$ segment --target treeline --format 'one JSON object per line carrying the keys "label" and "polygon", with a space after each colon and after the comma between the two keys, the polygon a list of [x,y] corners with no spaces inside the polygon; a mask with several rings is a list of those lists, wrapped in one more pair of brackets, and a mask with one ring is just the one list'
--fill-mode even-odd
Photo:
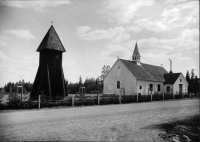
{"label": "treeline", "polygon": [[[23,84],[23,93],[30,92],[31,92],[33,84],[29,82],[25,82],[23,79],[22,81],[16,82],[17,83],[11,82],[7,83],[4,87],[4,92],[7,93],[12,92],[10,93],[17,92],[17,86],[22,86]],[[21,87],[18,87],[18,92],[21,93],[21,89],[22,91]]]}
{"label": "treeline", "polygon": [[68,83],[68,94],[79,94],[80,90],[81,92],[80,88],[83,87],[85,88],[84,92],[88,94],[91,93],[93,93],[102,92],[103,88],[102,82],[98,79],[100,78],[85,78],[87,79],[83,82],[82,83],[82,79],[80,76],[79,81],[78,83]]}
{"label": "treeline", "polygon": [[188,92],[191,93],[198,93],[199,92],[199,88],[198,79],[197,75],[194,74],[194,70],[192,70],[190,74],[188,70],[186,74],[186,79],[189,85],[188,88]]}
{"label": "treeline", "polygon": [[[67,88],[67,93],[70,94],[79,94],[80,90],[80,87],[84,87],[85,88],[84,92],[87,93],[93,93],[102,92],[103,88],[102,82],[98,79],[100,78],[88,78],[83,82],[82,83],[82,79],[80,76],[79,81],[80,82],[72,83],[68,83]],[[7,83],[4,87],[4,92],[7,93],[11,92],[12,93],[17,92],[17,86],[22,86],[23,84],[23,93],[31,92],[33,85],[33,84],[29,82],[25,82],[23,79],[22,81],[16,82],[17,83],[11,82]],[[18,87],[18,93],[21,93],[21,87]],[[67,80],[66,82],[68,82]]]}

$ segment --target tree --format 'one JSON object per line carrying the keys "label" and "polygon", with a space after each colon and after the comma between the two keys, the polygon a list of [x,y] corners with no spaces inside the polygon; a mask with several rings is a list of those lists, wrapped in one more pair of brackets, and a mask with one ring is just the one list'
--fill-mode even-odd
{"label": "tree", "polygon": [[199,91],[199,89],[198,78],[196,74],[194,81],[194,93],[198,93]]}
{"label": "tree", "polygon": [[189,71],[187,69],[186,78],[187,82],[189,83],[190,82],[190,78]]}
{"label": "tree", "polygon": [[194,82],[195,80],[194,69],[191,70],[191,74],[190,77],[191,75],[190,81],[190,85],[191,93],[194,93]]}
{"label": "tree", "polygon": [[82,79],[80,75],[79,82],[79,87],[82,86]]}
{"label": "tree", "polygon": [[187,69],[186,78],[186,79],[188,83],[188,93],[191,92],[191,88],[190,83],[191,82],[190,77],[189,71]]}

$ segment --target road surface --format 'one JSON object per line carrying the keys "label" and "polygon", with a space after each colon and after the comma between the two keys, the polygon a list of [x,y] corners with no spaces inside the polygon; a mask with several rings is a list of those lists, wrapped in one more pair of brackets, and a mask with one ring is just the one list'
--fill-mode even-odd
{"label": "road surface", "polygon": [[171,120],[184,118],[195,114],[199,114],[199,99],[183,99],[185,100],[160,101],[156,102],[113,105],[94,106],[80,107],[42,109],[38,110],[29,110],[7,111],[0,111],[0,140],[9,141],[53,141],[163,141],[158,137],[158,133],[162,131],[157,129],[147,129],[150,125],[163,123]]}

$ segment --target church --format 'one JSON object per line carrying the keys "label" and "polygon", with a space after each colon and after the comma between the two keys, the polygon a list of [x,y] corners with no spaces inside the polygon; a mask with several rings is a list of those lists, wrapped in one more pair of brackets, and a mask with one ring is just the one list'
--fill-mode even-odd
{"label": "church", "polygon": [[152,94],[173,93],[173,94],[180,93],[187,93],[188,88],[188,84],[185,78],[182,73],[172,73],[172,71],[168,72],[162,67],[160,66],[156,66],[143,63],[140,61],[141,57],[139,52],[137,42],[132,56],[132,61],[128,60],[121,59],[117,59],[117,60],[112,67],[105,77],[103,81],[104,83],[103,90],[103,94],[112,94],[131,95],[138,94],[145,95]]}

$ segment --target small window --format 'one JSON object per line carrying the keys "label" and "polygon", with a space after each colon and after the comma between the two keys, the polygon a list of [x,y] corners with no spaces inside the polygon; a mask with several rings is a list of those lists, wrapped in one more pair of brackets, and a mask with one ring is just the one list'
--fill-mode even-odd
{"label": "small window", "polygon": [[139,87],[141,91],[142,87],[142,86]]}
{"label": "small window", "polygon": [[182,79],[180,79],[180,82],[182,82]]}
{"label": "small window", "polygon": [[167,86],[166,90],[167,88],[167,92],[170,92],[170,86]]}
{"label": "small window", "polygon": [[118,69],[120,69],[120,66],[118,64]]}
{"label": "small window", "polygon": [[120,89],[120,81],[117,81],[117,89]]}
{"label": "small window", "polygon": [[158,91],[160,91],[160,84],[158,84]]}
{"label": "small window", "polygon": [[153,84],[150,84],[150,91],[153,91]]}

